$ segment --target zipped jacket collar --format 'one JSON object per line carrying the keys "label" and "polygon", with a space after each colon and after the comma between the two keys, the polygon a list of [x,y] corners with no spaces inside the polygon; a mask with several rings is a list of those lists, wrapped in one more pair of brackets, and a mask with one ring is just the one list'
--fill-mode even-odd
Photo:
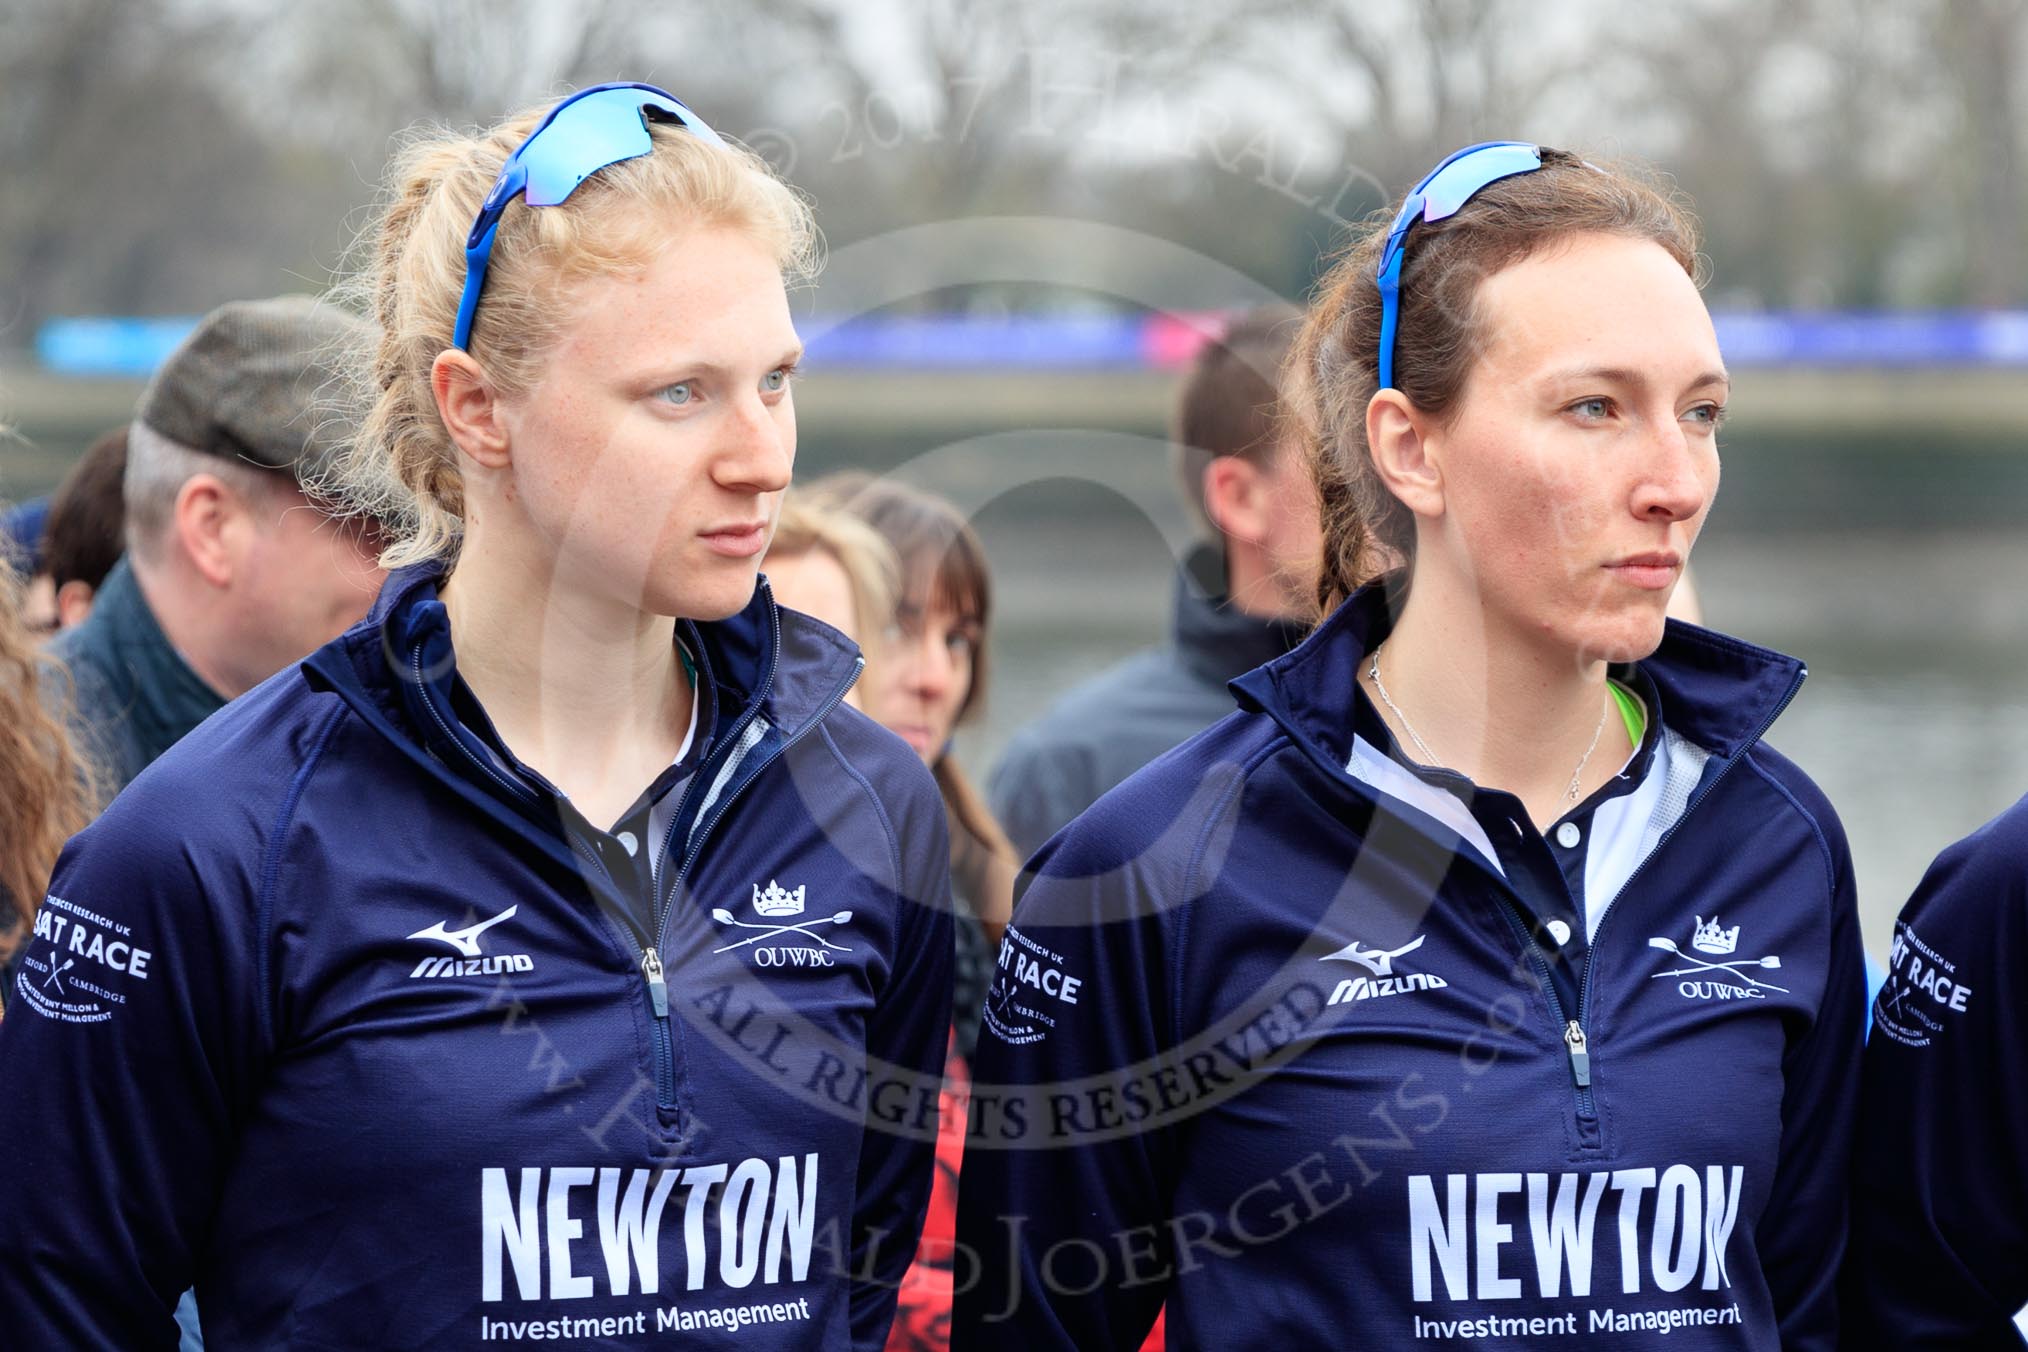
{"label": "zipped jacket collar", "polygon": [[[1672,618],[1657,651],[1637,664],[1655,683],[1672,730],[1721,759],[1730,759],[1752,746],[1781,711],[1807,673],[1800,660]],[[1230,682],[1241,707],[1266,714],[1321,765],[1347,783],[1354,722],[1350,708],[1359,670],[1366,657],[1387,637],[1393,623],[1382,584],[1371,585],[1351,595],[1298,648]]]}
{"label": "zipped jacket collar", "polygon": [[[372,727],[432,775],[485,804],[490,814],[535,829],[559,862],[573,862],[553,805],[515,776],[491,768],[495,759],[481,737],[458,718],[452,696],[457,672],[447,612],[438,596],[440,565],[428,562],[391,573],[366,620],[303,661],[311,685],[336,692]],[[725,621],[679,621],[679,635],[696,660],[700,685],[710,681],[723,727],[765,725],[778,745],[795,739],[810,721],[824,714],[855,679],[860,666],[857,646],[827,626],[777,605],[763,576],[746,608]]]}

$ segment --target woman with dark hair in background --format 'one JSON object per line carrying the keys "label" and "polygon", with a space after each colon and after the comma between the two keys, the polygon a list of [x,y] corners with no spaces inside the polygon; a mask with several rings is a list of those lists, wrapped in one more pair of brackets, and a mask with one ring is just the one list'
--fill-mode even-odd
{"label": "woman with dark hair in background", "polygon": [[1717,430],[1731,386],[1696,282],[1697,230],[1686,208],[1636,173],[1602,170],[1564,152],[1504,141],[1461,150],[1414,188],[1393,221],[1370,226],[1322,280],[1284,386],[1322,489],[1325,622],[1298,648],[1236,681],[1240,710],[1103,797],[1036,856],[987,1004],[959,1228],[984,1270],[956,1303],[964,1346],[1040,1352],[1133,1347],[1164,1303],[1172,1347],[1410,1347],[1432,1340],[1503,1349],[1832,1349],[1864,988],[1850,858],[1835,814],[1808,777],[1760,740],[1803,681],[1801,662],[1664,616],[1719,483]]}

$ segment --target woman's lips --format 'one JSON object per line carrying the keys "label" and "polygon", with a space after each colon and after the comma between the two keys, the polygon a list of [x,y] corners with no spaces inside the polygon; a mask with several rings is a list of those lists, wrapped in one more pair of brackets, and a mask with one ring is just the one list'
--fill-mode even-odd
{"label": "woman's lips", "polygon": [[728,558],[751,558],[761,553],[767,542],[767,531],[764,521],[740,526],[725,527],[703,533],[702,538],[712,551]]}
{"label": "woman's lips", "polygon": [[1682,565],[1679,557],[1668,554],[1645,554],[1631,557],[1607,566],[1610,571],[1635,587],[1647,590],[1661,590],[1672,586],[1680,575]]}

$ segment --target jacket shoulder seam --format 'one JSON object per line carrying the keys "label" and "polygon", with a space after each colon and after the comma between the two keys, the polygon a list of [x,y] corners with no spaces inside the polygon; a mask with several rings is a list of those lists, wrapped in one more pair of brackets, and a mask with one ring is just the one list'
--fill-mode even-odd
{"label": "jacket shoulder seam", "polygon": [[853,764],[838,745],[828,726],[820,723],[818,729],[819,734],[844,773],[860,787],[882,827],[888,844],[895,888],[898,894],[906,891],[907,882],[902,873],[902,860],[898,834],[878,794],[865,774]]}
{"label": "jacket shoulder seam", "polygon": [[263,859],[256,910],[256,956],[257,994],[263,1022],[271,1044],[277,1040],[271,997],[269,956],[274,894],[281,868],[282,846],[309,779],[320,765],[324,754],[346,712],[341,700],[326,716],[323,725],[316,734],[312,749],[292,778],[270,832]]}
{"label": "jacket shoulder seam", "polygon": [[1826,904],[1827,910],[1837,892],[1838,872],[1835,855],[1822,826],[1815,814],[1806,806],[1789,786],[1783,783],[1749,751],[1746,756],[1747,762],[1757,775],[1787,801],[1808,825],[1817,844],[1826,870]]}
{"label": "jacket shoulder seam", "polygon": [[1277,730],[1275,735],[1241,762],[1239,771],[1209,806],[1192,847],[1190,856],[1182,876],[1181,896],[1185,899],[1177,908],[1174,940],[1169,946],[1167,973],[1169,978],[1171,1034],[1180,1037],[1184,1026],[1182,1003],[1185,984],[1182,975],[1191,919],[1194,915],[1195,881],[1211,838],[1227,807],[1243,789],[1258,768],[1292,742],[1286,733]]}

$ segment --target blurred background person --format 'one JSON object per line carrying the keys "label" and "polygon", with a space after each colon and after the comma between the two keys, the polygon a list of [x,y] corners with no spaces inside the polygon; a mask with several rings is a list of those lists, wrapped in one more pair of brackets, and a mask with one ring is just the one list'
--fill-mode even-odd
{"label": "blurred background person", "polygon": [[1234,710],[1227,682],[1289,650],[1305,635],[1312,617],[1321,538],[1316,494],[1301,456],[1277,424],[1277,375],[1302,318],[1294,306],[1274,304],[1236,317],[1222,338],[1203,347],[1182,378],[1172,417],[1171,456],[1179,489],[1204,537],[1175,573],[1169,642],[1136,654],[1064,693],[1044,715],[1013,736],[990,780],[992,808],[1023,859],[1108,790],[1151,760]]}
{"label": "blurred background person", "polygon": [[86,451],[52,496],[43,533],[43,577],[49,587],[58,630],[76,628],[88,617],[97,591],[124,551],[124,506],[123,481],[127,459],[128,428],[124,425],[103,434]]}
{"label": "blurred background person", "polygon": [[362,321],[306,297],[228,303],[209,314],[167,360],[145,390],[129,433],[124,485],[126,556],[105,576],[85,623],[60,635],[51,648],[72,672],[77,739],[104,772],[104,789],[114,793],[216,709],[340,634],[367,613],[382,578],[374,534],[354,521],[335,519],[303,492],[300,482],[320,469],[355,422],[324,406],[334,358],[368,330]]}
{"label": "blurred background person", "polygon": [[46,494],[15,505],[0,513],[0,558],[19,574],[22,592],[20,621],[29,632],[40,636],[54,632],[57,622],[54,589],[44,568],[43,537],[50,508],[50,498]]}
{"label": "blurred background person", "polygon": [[803,493],[793,490],[785,497],[763,566],[778,603],[822,621],[859,644],[867,666],[845,701],[864,711],[864,692],[877,681],[875,674],[885,640],[893,625],[900,570],[893,549],[871,526],[835,505],[810,501]]}
{"label": "blurred background person", "polygon": [[89,820],[89,780],[73,751],[62,721],[46,709],[34,634],[26,622],[20,573],[0,556],[0,1007],[11,994],[17,961],[61,846]]}

